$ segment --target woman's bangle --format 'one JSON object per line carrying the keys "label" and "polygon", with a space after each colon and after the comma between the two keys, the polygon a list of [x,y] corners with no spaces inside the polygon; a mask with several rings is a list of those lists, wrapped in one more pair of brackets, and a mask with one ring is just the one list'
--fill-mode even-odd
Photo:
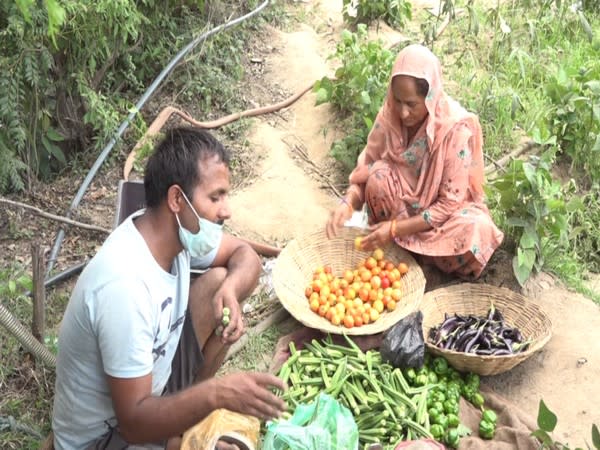
{"label": "woman's bangle", "polygon": [[396,219],[394,219],[391,221],[390,232],[390,236],[392,240],[395,240],[396,236],[396,223],[397,223]]}

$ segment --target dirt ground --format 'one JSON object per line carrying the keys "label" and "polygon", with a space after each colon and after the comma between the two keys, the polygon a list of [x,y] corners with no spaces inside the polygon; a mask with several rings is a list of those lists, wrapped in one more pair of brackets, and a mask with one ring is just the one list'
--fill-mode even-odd
{"label": "dirt ground", "polygon": [[[315,107],[315,95],[310,91],[289,108],[276,115],[261,117],[255,121],[249,139],[259,159],[256,181],[231,196],[233,215],[230,226],[241,234],[268,242],[284,242],[305,232],[313,231],[325,225],[329,210],[338,202],[335,196],[314,173],[314,167],[299,155],[298,147],[326,174],[332,165],[328,153],[332,141],[340,131],[335,129],[335,120],[327,105]],[[600,412],[597,407],[600,396],[600,311],[598,305],[559,286],[551,276],[541,275],[530,281],[523,292],[542,306],[553,322],[553,337],[544,350],[507,373],[487,378],[483,381],[535,419],[540,398],[558,415],[558,421],[555,438],[572,446],[583,446],[590,441],[592,423],[600,424]],[[326,58],[333,50],[342,25],[341,0],[312,0],[301,4],[306,10],[305,21],[290,32],[268,27],[263,41],[268,43],[269,50],[260,55],[264,68],[260,82],[294,92],[333,70]],[[512,275],[510,256],[501,250],[494,258],[481,281],[520,290]],[[382,26],[378,35],[387,42],[403,40],[402,36]]]}

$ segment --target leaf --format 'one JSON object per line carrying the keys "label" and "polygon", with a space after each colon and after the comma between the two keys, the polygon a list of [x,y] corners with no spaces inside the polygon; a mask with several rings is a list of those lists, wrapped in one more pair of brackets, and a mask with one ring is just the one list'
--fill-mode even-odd
{"label": "leaf", "polygon": [[595,448],[599,450],[600,450],[600,433],[596,424],[592,424],[592,442]]}
{"label": "leaf", "polygon": [[555,429],[557,422],[557,416],[553,412],[548,409],[543,400],[540,400],[537,421],[538,426],[540,429],[549,433]]}
{"label": "leaf", "polygon": [[517,250],[517,256],[519,265],[524,266],[531,271],[535,262],[536,257],[536,253],[534,249],[524,249],[520,247]]}
{"label": "leaf", "polygon": [[593,147],[591,151],[596,152],[600,152],[600,135],[599,133],[596,137],[596,140]]}
{"label": "leaf", "polygon": [[514,217],[511,217],[507,219],[506,223],[511,226],[516,227],[520,227],[524,228],[528,226],[529,225],[529,221],[522,219]]}
{"label": "leaf", "polygon": [[548,435],[548,433],[542,430],[537,430],[533,432],[532,431],[531,436],[537,438],[543,444],[548,447],[552,446],[553,442],[552,438]]}
{"label": "leaf", "polygon": [[8,283],[8,287],[9,293],[13,294],[16,293],[16,284],[14,280],[9,280]]}
{"label": "leaf", "polygon": [[316,105],[320,105],[329,101],[330,97],[328,90],[322,87],[317,91],[316,96]]}
{"label": "leaf", "polygon": [[532,229],[530,227],[526,227],[520,239],[519,244],[521,248],[526,249],[534,249],[539,240],[537,233]]}
{"label": "leaf", "polygon": [[51,127],[49,127],[46,133],[46,136],[51,140],[55,142],[59,142],[64,141],[64,137]]}
{"label": "leaf", "polygon": [[34,4],[34,0],[15,0],[16,4],[20,11],[26,21],[26,22],[31,23],[31,8]]}
{"label": "leaf", "polygon": [[531,273],[531,268],[528,268],[523,265],[519,265],[517,256],[515,256],[512,261],[513,269],[516,279],[522,287],[529,277]]}
{"label": "leaf", "polygon": [[63,24],[65,20],[66,15],[65,11],[62,7],[57,0],[45,0],[45,2],[48,14],[48,35],[52,40],[56,48],[56,41],[55,37],[60,28]]}
{"label": "leaf", "polygon": [[371,99],[368,92],[366,91],[362,91],[361,93],[361,97],[363,104],[367,105],[371,104]]}
{"label": "leaf", "polygon": [[44,136],[42,136],[42,143],[44,147],[49,154],[53,156],[60,162],[63,164],[66,164],[66,160],[65,156],[63,152],[59,147],[52,143]]}

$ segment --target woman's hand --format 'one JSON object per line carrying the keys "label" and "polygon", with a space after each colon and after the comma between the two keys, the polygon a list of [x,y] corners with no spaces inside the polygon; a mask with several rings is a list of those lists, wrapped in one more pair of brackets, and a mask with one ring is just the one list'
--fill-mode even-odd
{"label": "woman's hand", "polygon": [[[213,301],[214,321],[215,319],[217,333],[220,333],[223,343],[227,345],[231,345],[239,339],[244,332],[244,324],[241,309],[237,298],[233,290],[229,288],[226,279],[216,293]],[[226,315],[223,314],[223,310],[226,306],[229,310],[228,323],[224,323],[223,319]]]}
{"label": "woman's hand", "polygon": [[330,239],[336,236],[339,229],[343,226],[344,222],[352,217],[353,209],[350,204],[345,201],[339,205],[331,212],[330,217],[326,225],[326,236]]}
{"label": "woman's hand", "polygon": [[392,221],[385,221],[376,224],[369,227],[370,232],[367,236],[362,239],[361,248],[366,251],[372,251],[378,248],[384,248],[391,240],[391,231]]}

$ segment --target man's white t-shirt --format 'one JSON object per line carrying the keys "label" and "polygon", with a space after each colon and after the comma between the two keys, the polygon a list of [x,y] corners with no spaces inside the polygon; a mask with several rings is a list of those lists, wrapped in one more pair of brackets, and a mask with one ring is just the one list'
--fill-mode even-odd
{"label": "man's white t-shirt", "polygon": [[[152,373],[152,394],[160,397],[171,373],[171,365],[180,337],[188,303],[190,276],[190,254],[185,250],[174,259],[170,273],[163,270],[154,258],[132,219],[144,211],[140,211],[127,218],[109,237],[82,273],[77,282],[64,315],[59,335],[53,420],[56,450],[73,450],[84,449],[108,431],[108,424],[114,426],[116,421],[106,375],[118,378],[136,378]],[[216,249],[201,260],[194,260],[194,266],[207,267],[215,260]]]}

